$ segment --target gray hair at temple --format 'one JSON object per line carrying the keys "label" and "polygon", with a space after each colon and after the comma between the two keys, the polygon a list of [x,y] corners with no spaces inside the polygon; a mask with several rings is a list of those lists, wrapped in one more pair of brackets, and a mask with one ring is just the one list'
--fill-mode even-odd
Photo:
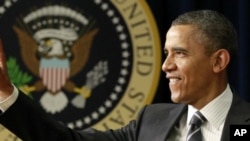
{"label": "gray hair at temple", "polygon": [[195,29],[193,34],[195,38],[194,39],[205,45],[207,53],[210,54],[220,49],[224,49],[228,50],[228,51],[231,56],[235,55],[236,50],[238,45],[237,36],[235,29],[232,24],[226,17],[219,13],[215,11],[209,10],[199,10],[195,11],[191,11],[183,14],[179,16],[172,22],[172,26],[177,25],[194,25]]}

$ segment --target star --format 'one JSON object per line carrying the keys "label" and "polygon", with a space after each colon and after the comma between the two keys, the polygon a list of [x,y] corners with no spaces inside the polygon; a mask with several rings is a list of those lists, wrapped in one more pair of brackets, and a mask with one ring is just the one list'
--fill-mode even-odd
{"label": "star", "polygon": [[102,106],[98,109],[101,114],[105,114],[106,113],[106,109]]}
{"label": "star", "polygon": [[120,84],[123,84],[127,81],[122,77],[121,76],[118,80],[119,85]]}
{"label": "star", "polygon": [[10,1],[5,1],[5,6],[7,7],[11,7],[12,5]]}
{"label": "star", "polygon": [[130,65],[128,64],[130,64],[128,60],[124,60],[123,62],[122,60],[122,66],[126,67]]}
{"label": "star", "polygon": [[99,0],[96,0],[94,2],[97,4],[99,4],[103,1]]}
{"label": "star", "polygon": [[108,10],[107,14],[110,18],[111,17],[114,15],[114,11],[112,10]]}
{"label": "star", "polygon": [[122,25],[118,25],[116,28],[116,29],[118,32],[122,32],[123,30],[123,26]]}
{"label": "star", "polygon": [[108,99],[105,103],[106,108],[107,107],[111,107],[112,106],[112,102],[109,100]]}
{"label": "star", "polygon": [[129,72],[125,69],[122,69],[121,71],[121,75],[127,75],[128,73]]}
{"label": "star", "polygon": [[113,24],[115,24],[119,23],[119,18],[118,17],[114,17],[112,20]]}
{"label": "star", "polygon": [[125,36],[127,35],[123,33],[119,35],[120,40],[125,40],[127,36]]}
{"label": "star", "polygon": [[130,53],[127,51],[123,51],[122,53],[122,57],[126,58],[129,57]]}
{"label": "star", "polygon": [[127,49],[129,45],[127,42],[123,42],[121,45],[123,49]]}
{"label": "star", "polygon": [[84,122],[87,124],[90,124],[91,120],[91,118],[87,116],[87,117],[84,118]]}
{"label": "star", "polygon": [[4,7],[0,7],[0,14],[3,14],[5,12],[5,8]]}
{"label": "star", "polygon": [[110,96],[112,100],[117,100],[117,95],[114,93],[113,92]]}
{"label": "star", "polygon": [[83,122],[81,120],[77,120],[79,121],[76,121],[76,125],[79,129],[80,128],[83,126]]}
{"label": "star", "polygon": [[67,126],[68,127],[72,129],[74,128],[74,127],[73,123],[68,123]]}
{"label": "star", "polygon": [[104,10],[108,9],[108,4],[105,3],[101,5],[101,8]]}
{"label": "star", "polygon": [[95,113],[92,113],[92,118],[94,119],[98,119],[99,115],[97,112],[93,112]]}
{"label": "star", "polygon": [[115,85],[115,91],[118,93],[122,91],[122,90],[121,86],[117,85],[116,87]]}

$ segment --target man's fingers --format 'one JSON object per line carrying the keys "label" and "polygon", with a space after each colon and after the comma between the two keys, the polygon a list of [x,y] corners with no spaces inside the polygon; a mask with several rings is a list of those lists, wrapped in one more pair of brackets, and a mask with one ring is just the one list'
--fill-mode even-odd
{"label": "man's fingers", "polygon": [[6,62],[5,57],[3,46],[1,38],[0,40],[0,67],[4,74],[5,72],[6,74],[6,63],[5,60]]}

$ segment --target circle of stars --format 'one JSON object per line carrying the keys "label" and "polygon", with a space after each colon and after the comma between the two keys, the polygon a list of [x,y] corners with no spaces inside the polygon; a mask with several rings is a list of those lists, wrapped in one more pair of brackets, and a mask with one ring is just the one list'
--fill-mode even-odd
{"label": "circle of stars", "polygon": [[76,128],[81,128],[82,126],[91,124],[92,121],[98,119],[100,115],[105,114],[108,108],[111,108],[113,104],[113,100],[114,101],[118,100],[118,95],[123,91],[122,86],[128,81],[124,78],[129,74],[129,70],[128,72],[127,67],[131,65],[128,59],[131,54],[130,53],[128,50],[128,49],[130,45],[127,41],[127,35],[124,31],[124,26],[120,23],[120,19],[119,17],[115,15],[115,11],[109,7],[109,4],[101,0],[94,0],[94,2],[95,4],[100,6],[100,7],[106,14],[111,20],[117,33],[118,33],[118,37],[120,41],[120,45],[122,50],[122,53],[121,54],[123,59],[121,62],[120,76],[118,78],[117,83],[114,87],[114,89],[112,93],[110,94],[109,99],[105,100],[103,105],[102,105],[95,111],[88,116],[86,116],[79,120],[75,121],[75,123],[72,122],[68,124],[68,127],[73,128],[78,127]]}

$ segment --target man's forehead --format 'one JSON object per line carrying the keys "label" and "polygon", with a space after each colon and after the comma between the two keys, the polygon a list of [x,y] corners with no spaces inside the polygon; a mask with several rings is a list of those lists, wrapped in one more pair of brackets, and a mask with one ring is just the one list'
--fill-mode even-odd
{"label": "man's forehead", "polygon": [[165,44],[174,44],[182,42],[187,42],[192,35],[193,28],[190,26],[181,26],[177,25],[179,26],[172,26],[168,31],[166,35],[166,40]]}
{"label": "man's forehead", "polygon": [[198,47],[204,47],[202,43],[198,40],[195,34],[198,34],[196,29],[195,26],[191,25],[173,25],[175,26],[171,26],[166,35],[166,39],[165,43],[164,50],[171,50],[175,48],[182,48],[188,50],[192,50]]}
{"label": "man's forehead", "polygon": [[193,25],[175,25],[171,26],[167,32],[166,37],[169,35],[177,35],[181,33],[190,33],[194,31],[195,30],[195,26]]}

